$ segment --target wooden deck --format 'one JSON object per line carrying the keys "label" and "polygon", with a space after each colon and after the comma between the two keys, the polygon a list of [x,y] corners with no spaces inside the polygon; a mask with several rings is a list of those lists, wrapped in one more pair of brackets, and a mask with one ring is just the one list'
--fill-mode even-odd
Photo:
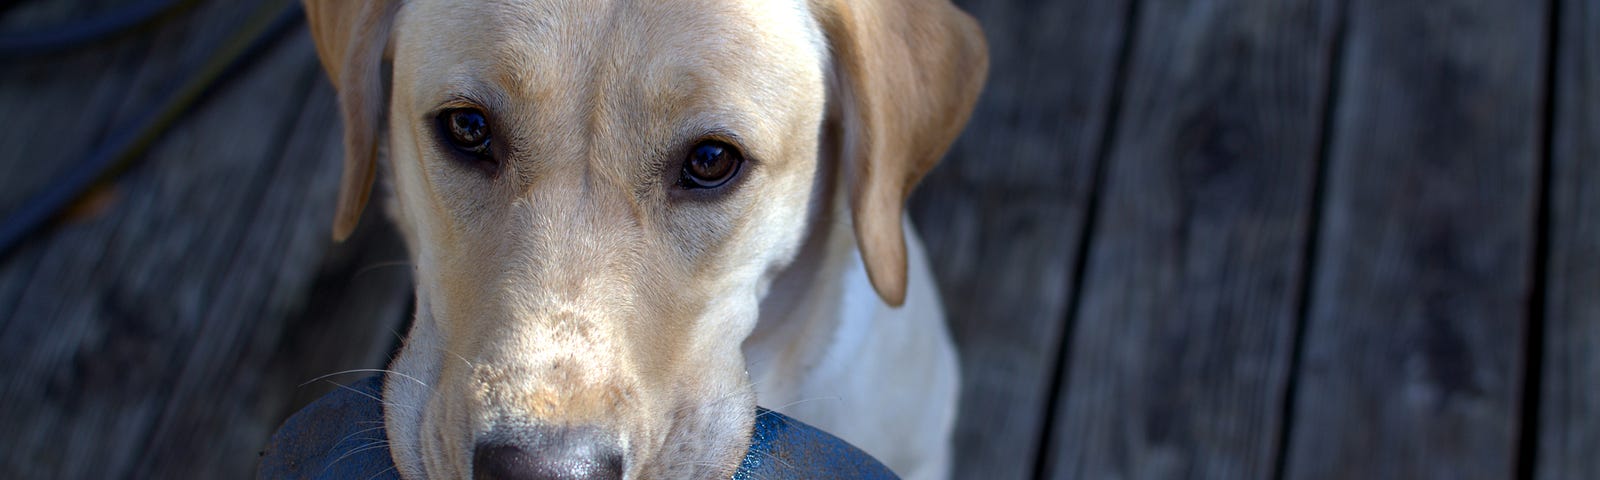
{"label": "wooden deck", "polygon": [[[932,256],[963,360],[965,387],[957,439],[957,478],[1472,479],[1600,479],[1600,4],[1590,0],[1141,0],[1043,1],[960,0],[987,28],[993,65],[988,89],[964,137],[913,198],[912,211]],[[322,373],[381,366],[409,312],[409,270],[392,231],[373,215],[349,244],[328,242],[340,147],[333,99],[303,28],[297,27],[180,121],[139,163],[61,222],[0,261],[0,478],[248,478],[267,435],[291,412],[330,387],[300,384]],[[0,60],[0,214],[75,166],[90,150],[152,109],[176,83],[198,67],[261,1],[203,2],[108,44],[44,57]],[[23,2],[0,16],[0,32],[60,23],[119,1]]]}

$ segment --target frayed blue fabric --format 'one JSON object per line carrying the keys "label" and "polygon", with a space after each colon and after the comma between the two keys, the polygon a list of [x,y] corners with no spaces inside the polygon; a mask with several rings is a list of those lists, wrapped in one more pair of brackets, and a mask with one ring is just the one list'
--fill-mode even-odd
{"label": "frayed blue fabric", "polygon": [[[266,480],[289,479],[398,479],[387,445],[381,406],[381,377],[375,376],[337,390],[319,399],[290,417],[274,435],[261,455],[257,477]],[[750,447],[733,480],[840,479],[884,480],[897,478],[890,470],[864,452],[834,436],[776,412],[758,408]]]}

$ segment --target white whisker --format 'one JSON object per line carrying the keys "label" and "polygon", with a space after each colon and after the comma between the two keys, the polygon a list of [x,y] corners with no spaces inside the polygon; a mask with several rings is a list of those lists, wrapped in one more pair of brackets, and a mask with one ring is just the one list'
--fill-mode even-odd
{"label": "white whisker", "polygon": [[368,478],[367,480],[371,480],[380,476],[386,473],[394,470],[397,468],[394,464],[388,467],[388,468],[381,470]]}
{"label": "white whisker", "polygon": [[333,444],[338,445],[342,444],[346,441],[357,435],[376,430],[381,430],[386,427],[380,424],[379,426],[362,429],[347,435],[338,441]]}
{"label": "white whisker", "polygon": [[411,411],[417,411],[416,407],[392,402],[388,402],[376,396],[336,382],[328,381],[330,383],[378,402],[380,405],[411,409]]}
{"label": "white whisker", "polygon": [[777,461],[784,466],[790,470],[798,470],[794,465],[771,453],[761,449],[758,453]]}
{"label": "white whisker", "polygon": [[[823,397],[815,397],[798,400],[776,407],[771,407],[767,409],[770,412],[778,412],[778,410],[790,407],[796,405],[813,401],[828,400],[838,401],[843,400],[837,396],[825,396]],[[761,414],[756,417],[760,418]]]}
{"label": "white whisker", "polygon": [[353,373],[390,373],[413,381],[425,387],[430,388],[427,384],[416,378],[406,374],[397,371],[386,369],[377,369],[366,368],[362,369],[354,369],[331,373],[319,376],[300,384],[299,387],[303,387],[312,383],[334,376]]}
{"label": "white whisker", "polygon": [[378,269],[402,266],[413,266],[413,263],[409,261],[390,261],[388,262],[379,262],[366,266],[359,270],[352,276],[352,280],[358,279],[365,274]]}
{"label": "white whisker", "polygon": [[322,471],[324,473],[333,466],[346,458],[360,453],[388,447],[388,441],[381,441],[364,445],[348,451],[333,461],[325,465]]}

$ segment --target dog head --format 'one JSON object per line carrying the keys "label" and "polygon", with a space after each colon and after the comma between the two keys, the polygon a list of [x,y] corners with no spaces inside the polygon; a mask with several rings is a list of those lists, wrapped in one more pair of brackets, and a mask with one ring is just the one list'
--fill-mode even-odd
{"label": "dog head", "polygon": [[827,207],[835,179],[848,195],[852,224],[873,285],[888,304],[904,299],[906,259],[900,218],[907,193],[941,156],[964,124],[983,82],[988,60],[978,25],[944,0],[399,1],[305,0],[319,55],[339,93],[346,151],[343,185],[335,218],[335,238],[349,235],[367,199],[382,142],[393,172],[394,215],[410,246],[416,270],[418,317],[386,380],[386,427],[396,464],[406,478],[701,478],[731,474],[748,445],[755,404],[739,346],[756,323],[759,303],[772,279],[792,261],[814,218]]}

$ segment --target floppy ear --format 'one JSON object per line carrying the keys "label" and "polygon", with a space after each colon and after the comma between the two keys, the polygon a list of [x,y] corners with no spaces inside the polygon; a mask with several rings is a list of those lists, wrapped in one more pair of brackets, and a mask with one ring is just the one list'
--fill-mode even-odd
{"label": "floppy ear", "polygon": [[376,169],[377,143],[386,103],[383,93],[381,66],[388,42],[390,26],[401,2],[384,0],[369,1],[351,0],[304,0],[305,9],[319,58],[338,93],[340,110],[344,121],[344,139],[345,155],[342,181],[333,227],[334,239],[342,241],[352,233],[368,200]]}
{"label": "floppy ear", "polygon": [[902,208],[912,188],[939,161],[966,123],[989,70],[987,48],[979,24],[946,0],[812,0],[812,7],[832,47],[842,135],[839,154],[850,197],[854,230],[871,283],[884,302],[897,307],[904,302],[906,286],[906,249],[902,227]]}

